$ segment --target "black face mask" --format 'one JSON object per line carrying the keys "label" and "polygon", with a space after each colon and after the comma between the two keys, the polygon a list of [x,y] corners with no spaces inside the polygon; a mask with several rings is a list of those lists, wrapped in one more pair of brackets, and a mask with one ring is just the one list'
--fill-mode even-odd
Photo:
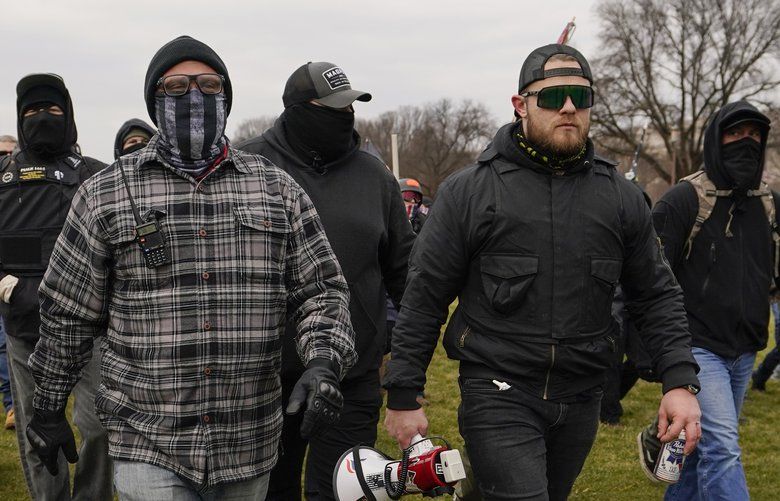
{"label": "black face mask", "polygon": [[757,187],[760,180],[760,174],[762,153],[763,149],[761,144],[753,139],[749,138],[745,138],[721,146],[721,157],[723,165],[727,175],[733,183],[733,187],[739,189],[749,189]]}
{"label": "black face mask", "polygon": [[301,103],[289,107],[284,111],[285,127],[288,136],[288,140],[295,150],[309,162],[315,161],[319,156],[319,165],[337,160],[349,151],[353,145],[354,113],[350,111],[342,111],[307,103]]}
{"label": "black face mask", "polygon": [[67,152],[68,148],[65,144],[65,137],[66,121],[64,115],[53,115],[47,112],[39,112],[38,114],[23,118],[22,129],[27,147],[37,154],[46,156]]}

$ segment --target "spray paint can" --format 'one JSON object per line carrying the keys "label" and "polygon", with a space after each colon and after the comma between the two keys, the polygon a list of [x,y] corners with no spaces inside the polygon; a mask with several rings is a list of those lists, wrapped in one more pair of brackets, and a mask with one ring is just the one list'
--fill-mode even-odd
{"label": "spray paint can", "polygon": [[685,457],[683,452],[686,440],[684,430],[682,430],[678,438],[663,445],[660,450],[653,473],[656,478],[661,481],[666,483],[673,484],[679,480]]}

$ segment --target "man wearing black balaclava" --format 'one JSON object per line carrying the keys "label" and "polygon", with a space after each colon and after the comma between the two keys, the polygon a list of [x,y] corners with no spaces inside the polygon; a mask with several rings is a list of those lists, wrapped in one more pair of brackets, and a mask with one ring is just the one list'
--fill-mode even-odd
{"label": "man wearing black balaclava", "polygon": [[[297,68],[288,79],[283,94],[284,111],[273,127],[260,136],[249,140],[237,147],[265,156],[289,173],[305,190],[314,203],[350,287],[350,309],[359,359],[342,383],[344,406],[340,422],[326,433],[309,441],[305,491],[307,499],[333,499],[333,471],[340,456],[355,444],[374,445],[381,401],[378,369],[385,351],[386,327],[385,287],[396,304],[400,302],[406,277],[408,256],[414,238],[397,182],[382,162],[359,149],[360,139],[354,128],[353,102],[371,100],[371,94],[352,89],[349,79],[339,66],[326,62],[310,62]],[[300,477],[307,441],[298,434],[299,420],[291,416],[284,421],[283,442],[284,454],[272,472],[268,500],[300,500]],[[285,405],[294,395],[293,385],[303,370],[288,333],[284,348],[282,382]],[[294,325],[287,325],[288,332],[294,331]]]}
{"label": "man wearing black balaclava", "polygon": [[355,362],[354,337],[349,318],[347,285],[312,203],[295,180],[262,157],[231,148],[224,132],[234,95],[226,65],[213,49],[198,40],[183,35],[162,46],[150,61],[144,88],[149,115],[159,130],[142,150],[122,157],[89,180],[77,194],[41,286],[41,338],[29,362],[36,381],[35,410],[50,417],[28,427],[40,455],[47,460],[74,442],[62,412],[79,369],[90,360],[89,346],[99,341],[103,352],[102,382],[94,403],[109,436],[109,454],[114,460],[114,484],[122,500],[217,499],[264,500],[271,469],[277,460],[282,421],[280,370],[282,337],[286,320],[295,323],[295,346],[305,366],[288,409],[301,413],[301,433],[313,437],[337,420],[342,403],[339,380]]}
{"label": "man wearing black balaclava", "polygon": [[40,323],[38,289],[55,243],[68,213],[71,200],[83,182],[106,164],[81,155],[76,144],[77,133],[70,95],[61,78],[53,74],[32,74],[21,79],[17,86],[18,149],[0,160],[0,310],[5,322],[17,435],[21,460],[31,498],[38,500],[54,500],[71,499],[69,476],[66,458],[81,457],[75,472],[72,499],[112,500],[111,463],[107,455],[107,436],[95,413],[93,402],[99,379],[99,349],[95,344],[93,362],[84,367],[81,381],[75,388],[74,422],[81,432],[82,444],[77,454],[75,445],[48,462],[42,461],[25,434],[28,423],[49,418],[34,410],[33,396],[35,383],[27,361],[39,338]]}
{"label": "man wearing black balaclava", "polygon": [[149,142],[151,138],[157,131],[141,119],[134,118],[127,121],[120,127],[115,137],[114,150],[114,158],[117,159],[121,156],[129,154],[144,148]]}
{"label": "man wearing black balaclava", "polygon": [[[739,415],[751,375],[756,354],[767,345],[769,313],[769,292],[773,279],[777,279],[777,252],[769,217],[776,223],[779,196],[761,183],[770,120],[745,100],[727,104],[712,115],[705,131],[703,148],[704,162],[702,170],[686,178],[663,196],[653,210],[654,224],[669,263],[683,291],[694,356],[700,368],[701,391],[697,396],[702,412],[702,439],[696,451],[686,459],[679,482],[667,488],[665,500],[710,499],[749,500],[738,440]],[[642,439],[647,444],[653,434],[644,431]],[[710,194],[701,198],[699,191]]]}

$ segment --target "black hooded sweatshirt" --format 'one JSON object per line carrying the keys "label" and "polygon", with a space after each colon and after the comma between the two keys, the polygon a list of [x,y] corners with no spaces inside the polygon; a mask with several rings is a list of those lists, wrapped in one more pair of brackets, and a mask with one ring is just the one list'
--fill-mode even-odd
{"label": "black hooded sweatshirt", "polygon": [[[354,142],[347,152],[338,160],[316,167],[306,163],[294,151],[285,136],[284,114],[273,127],[260,136],[239,144],[237,148],[262,155],[287,172],[301,185],[316,207],[330,243],[337,257],[350,288],[350,312],[359,360],[345,376],[345,380],[356,378],[378,369],[385,351],[386,325],[385,288],[396,303],[400,303],[406,279],[408,259],[414,238],[411,226],[406,216],[403,200],[396,180],[383,163],[372,155],[359,149],[360,137],[354,131]],[[295,327],[287,324],[283,356],[283,378],[292,378],[303,370],[294,345]]]}
{"label": "black hooded sweatshirt", "polygon": [[61,153],[45,156],[34,153],[22,127],[22,99],[17,100],[19,147],[15,154],[3,157],[0,161],[0,279],[9,274],[19,277],[8,304],[0,301],[0,314],[4,316],[7,334],[33,343],[37,341],[40,322],[37,289],[45,271],[55,242],[61,230],[69,210],[71,201],[81,183],[107,165],[95,159],[81,155],[76,144],[77,136],[72,104],[69,94],[65,91],[62,104],[66,126],[62,143],[58,149]]}
{"label": "black hooded sweatshirt", "polygon": [[[769,290],[772,279],[773,245],[766,213],[760,198],[742,196],[718,197],[711,215],[703,224],[690,249],[690,255],[686,257],[686,243],[698,212],[698,200],[694,186],[683,181],[668,191],[656,205],[653,211],[654,226],[663,243],[665,254],[683,290],[693,346],[703,348],[722,357],[732,358],[744,353],[760,351],[767,345],[769,310]],[[768,124],[768,119],[745,101],[725,105],[711,119],[704,138],[704,171],[718,189],[731,189],[728,173],[721,159],[721,140],[724,130],[737,120],[753,117]],[[735,206],[730,228],[733,236],[727,236],[726,231],[731,205]],[[764,161],[762,153],[761,166],[751,188],[758,188]],[[766,146],[767,131],[762,134],[762,151]],[[775,207],[780,207],[780,197],[774,192]]]}
{"label": "black hooded sweatshirt", "polygon": [[134,118],[127,121],[120,127],[115,137],[114,150],[114,158],[117,159],[122,155],[122,148],[125,137],[131,129],[140,129],[149,133],[150,139],[157,131],[143,120]]}

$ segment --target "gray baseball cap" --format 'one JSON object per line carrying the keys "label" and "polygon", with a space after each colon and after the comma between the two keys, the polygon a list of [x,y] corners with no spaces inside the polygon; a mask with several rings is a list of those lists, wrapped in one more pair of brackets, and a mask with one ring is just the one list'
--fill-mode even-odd
{"label": "gray baseball cap", "polygon": [[315,100],[325,106],[335,108],[344,108],[350,105],[356,100],[367,102],[373,98],[369,93],[352,89],[351,85],[344,71],[337,65],[327,62],[309,62],[295,70],[286,83],[283,95],[283,101],[285,108],[295,104]]}

